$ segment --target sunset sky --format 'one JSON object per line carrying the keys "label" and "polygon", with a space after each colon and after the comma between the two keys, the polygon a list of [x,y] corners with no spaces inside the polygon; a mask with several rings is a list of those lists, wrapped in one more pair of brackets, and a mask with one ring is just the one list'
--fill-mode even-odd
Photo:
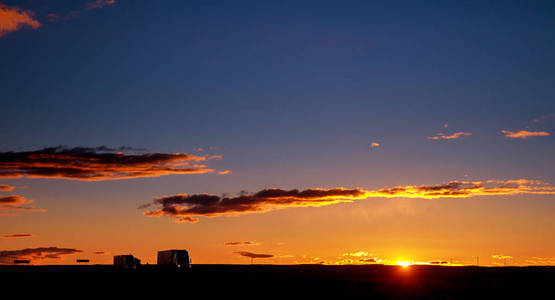
{"label": "sunset sky", "polygon": [[157,250],[188,249],[194,263],[251,263],[283,264],[306,263],[385,263],[442,261],[461,264],[500,265],[555,265],[555,1],[284,1],[0,0],[0,264],[28,258],[34,264],[74,264],[77,258],[110,265],[113,255],[131,253],[146,263],[156,263]]}

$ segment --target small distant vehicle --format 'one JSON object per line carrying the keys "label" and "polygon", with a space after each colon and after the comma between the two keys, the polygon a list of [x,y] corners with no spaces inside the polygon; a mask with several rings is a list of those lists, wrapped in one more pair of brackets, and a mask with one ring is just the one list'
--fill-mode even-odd
{"label": "small distant vehicle", "polygon": [[187,250],[178,250],[174,249],[172,250],[158,251],[157,264],[161,266],[167,266],[174,267],[182,269],[190,269],[190,260],[189,255]]}
{"label": "small distant vehicle", "polygon": [[117,255],[115,256],[114,257],[114,266],[120,267],[128,269],[135,269],[139,268],[141,263],[140,259],[136,258],[132,255]]}

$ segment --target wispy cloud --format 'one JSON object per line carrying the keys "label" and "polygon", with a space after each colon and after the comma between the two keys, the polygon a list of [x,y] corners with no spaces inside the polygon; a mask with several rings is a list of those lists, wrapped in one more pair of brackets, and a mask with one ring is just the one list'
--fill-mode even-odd
{"label": "wispy cloud", "polygon": [[52,178],[93,181],[165,176],[175,174],[199,174],[215,171],[203,165],[193,164],[198,162],[221,158],[221,156],[201,156],[188,154],[168,153],[126,154],[104,146],[93,148],[80,147],[72,148],[58,147],[46,148],[35,151],[23,152],[0,152],[0,177],[13,178],[27,177],[32,178]]}
{"label": "wispy cloud", "polygon": [[19,233],[15,234],[7,234],[2,236],[2,238],[20,238],[33,237],[33,235],[28,233]]}
{"label": "wispy cloud", "polygon": [[441,133],[436,134],[438,135],[426,137],[428,138],[426,139],[433,140],[438,140],[442,139],[446,140],[457,139],[463,136],[470,136],[473,134],[469,132],[455,132],[454,134],[448,135]]}
{"label": "wispy cloud", "polygon": [[0,191],[11,191],[15,188],[12,186],[0,184]]}
{"label": "wispy cloud", "polygon": [[505,137],[513,139],[526,139],[530,137],[547,136],[551,135],[549,134],[551,133],[544,131],[533,131],[521,130],[517,132],[510,131],[506,130],[501,130],[501,131],[505,136]]}
{"label": "wispy cloud", "polygon": [[235,253],[245,257],[254,258],[272,258],[275,256],[272,254],[263,254],[255,253],[244,251],[239,251],[237,252],[233,252]]}
{"label": "wispy cloud", "polygon": [[0,263],[13,263],[13,260],[18,259],[28,259],[32,260],[39,259],[60,259],[62,256],[74,254],[83,252],[81,250],[69,248],[47,247],[41,247],[39,248],[29,248],[18,250],[4,250],[0,251]]}
{"label": "wispy cloud", "polygon": [[206,194],[182,194],[167,196],[153,200],[153,202],[140,206],[139,209],[155,208],[142,213],[148,217],[157,217],[166,216],[174,218],[175,223],[197,221],[200,216],[208,217],[229,216],[253,213],[261,213],[281,209],[299,207],[316,207],[371,198],[392,198],[396,197],[433,199],[438,198],[462,198],[478,196],[529,194],[555,194],[555,188],[549,184],[538,180],[521,179],[515,180],[492,180],[483,181],[452,181],[438,185],[399,186],[374,190],[367,190],[359,188],[350,189],[344,188],[322,189],[318,188],[303,190],[287,190],[276,188],[265,189],[253,194],[243,194],[233,197],[229,197]]}
{"label": "wispy cloud", "polygon": [[537,124],[538,123],[542,123],[548,121],[555,120],[555,113],[550,114],[542,115],[538,117],[533,119],[532,121]]}
{"label": "wispy cloud", "polygon": [[16,195],[9,195],[7,196],[0,196],[0,216],[17,216],[16,212],[20,211],[33,212],[45,212],[45,209],[39,209],[33,206],[27,205],[34,202],[34,200],[28,199],[22,196]]}
{"label": "wispy cloud", "polygon": [[251,241],[233,241],[231,242],[226,242],[225,241],[224,246],[244,246],[257,245],[261,245],[257,242]]}
{"label": "wispy cloud", "polygon": [[18,7],[13,6],[11,7],[0,3],[0,38],[11,32],[19,30],[26,26],[36,29],[42,25],[38,21],[33,18],[34,14],[32,11],[24,10]]}
{"label": "wispy cloud", "polygon": [[107,6],[115,4],[115,0],[96,0],[96,1],[88,3],[87,5],[87,9],[89,10],[102,8],[105,6]]}
{"label": "wispy cloud", "polygon": [[491,256],[492,258],[500,260],[510,259],[514,258],[512,256],[500,254],[496,254]]}

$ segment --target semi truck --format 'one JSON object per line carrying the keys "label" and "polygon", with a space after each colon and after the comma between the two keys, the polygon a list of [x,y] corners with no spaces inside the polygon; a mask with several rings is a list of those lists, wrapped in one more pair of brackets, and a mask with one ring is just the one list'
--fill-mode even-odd
{"label": "semi truck", "polygon": [[122,267],[128,269],[135,269],[139,267],[141,262],[140,259],[136,258],[132,255],[118,255],[114,256],[114,266],[118,267]]}
{"label": "semi truck", "polygon": [[178,250],[174,249],[172,250],[158,251],[157,260],[157,265],[164,266],[169,266],[178,268],[183,269],[190,269],[190,260],[189,255],[187,250]]}

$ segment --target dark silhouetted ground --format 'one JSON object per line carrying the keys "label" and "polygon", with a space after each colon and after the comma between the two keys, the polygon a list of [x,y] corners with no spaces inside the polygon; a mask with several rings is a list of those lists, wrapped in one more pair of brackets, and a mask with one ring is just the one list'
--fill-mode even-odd
{"label": "dark silhouetted ground", "polygon": [[275,265],[194,265],[190,271],[159,268],[155,266],[145,266],[137,270],[125,270],[103,265],[90,265],[88,266],[0,266],[0,280],[4,294],[11,289],[21,292],[38,292],[42,295],[68,295],[98,297],[124,296],[128,299],[134,297],[175,297],[192,299],[233,298],[253,298],[278,297],[284,299],[302,297],[317,298],[375,296],[381,298],[425,298],[440,299],[523,298],[528,299],[537,298],[554,299],[555,267],[505,267],[501,268],[473,267],[415,266],[406,267],[376,265],[368,266],[340,266],[306,265],[279,266]]}

